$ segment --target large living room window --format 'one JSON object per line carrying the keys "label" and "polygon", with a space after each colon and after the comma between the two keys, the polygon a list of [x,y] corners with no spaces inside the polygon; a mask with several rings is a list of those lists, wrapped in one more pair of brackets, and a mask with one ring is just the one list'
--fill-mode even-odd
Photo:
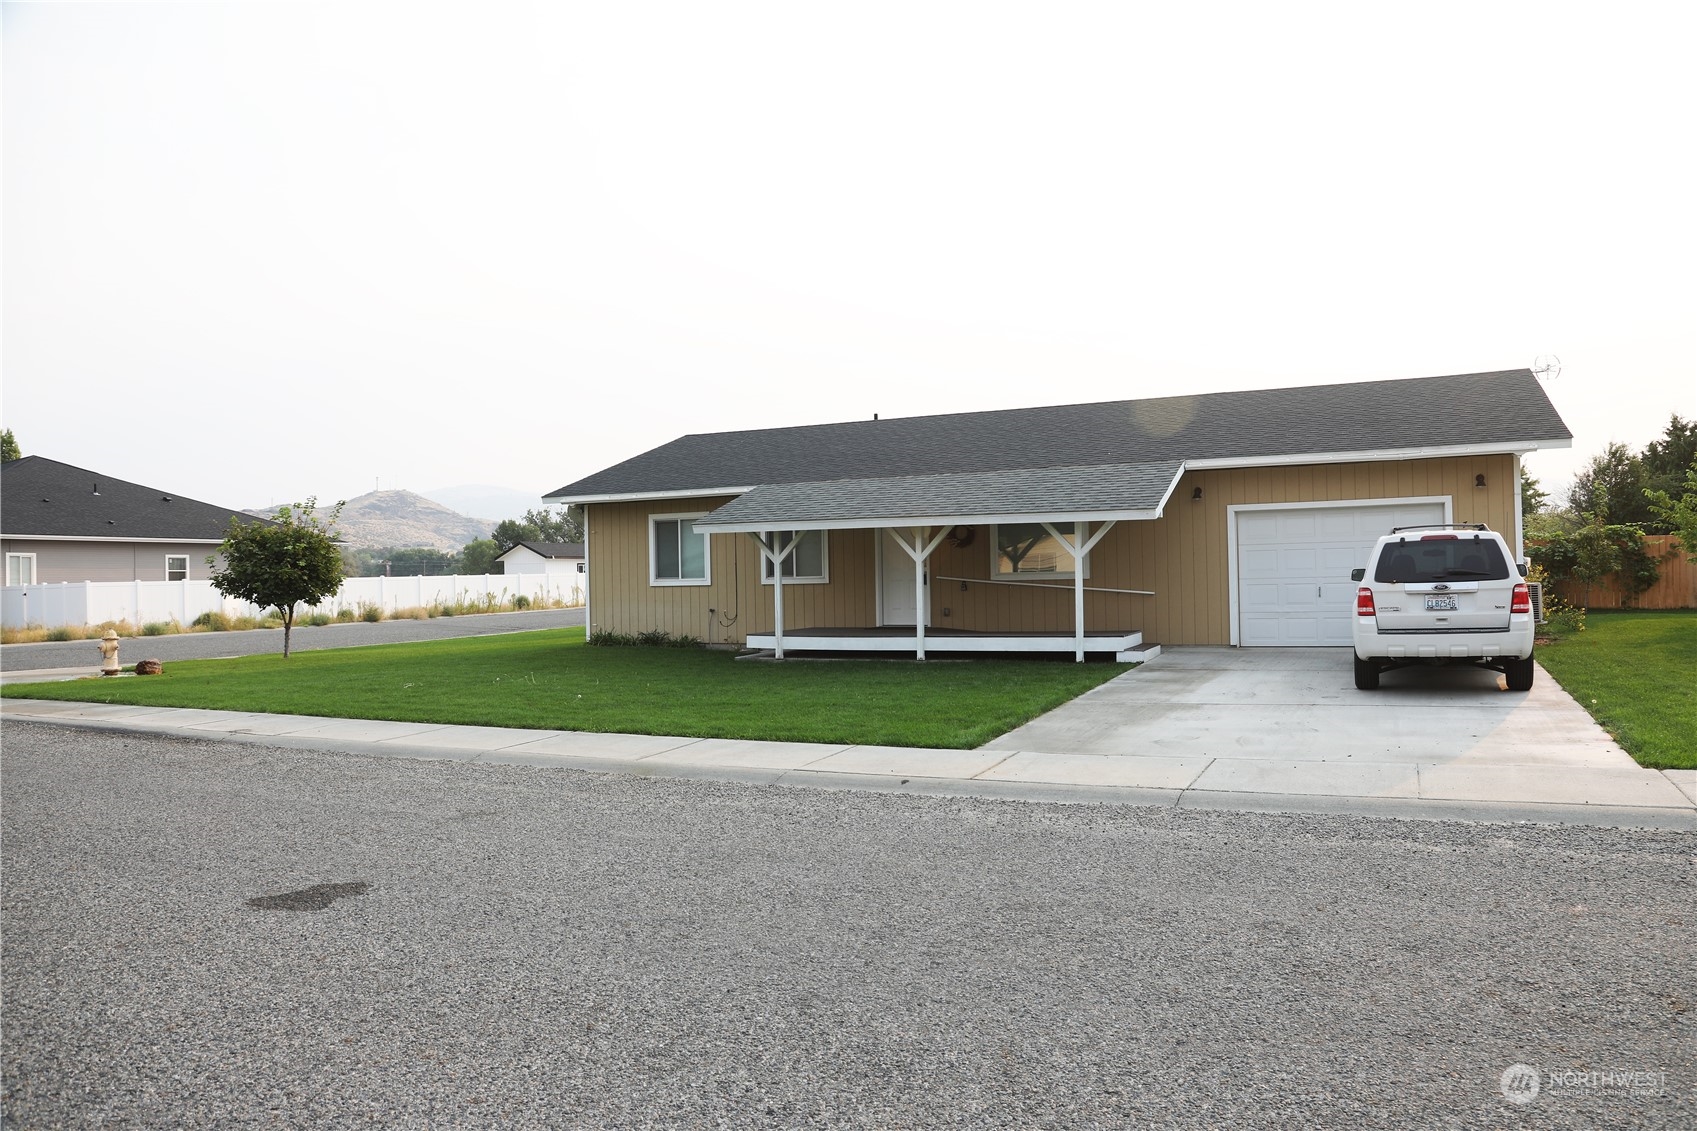
{"label": "large living room window", "polygon": [[[992,576],[998,578],[1033,576],[1049,579],[1074,579],[1073,558],[1066,546],[1049,533],[1041,523],[1021,523],[1017,524],[999,524],[994,528]],[[1085,577],[1089,576],[1089,554],[1085,558]]]}
{"label": "large living room window", "polygon": [[6,585],[35,585],[36,569],[36,555],[32,553],[7,553],[6,558]]}
{"label": "large living room window", "polygon": [[[783,562],[783,576],[786,583],[819,584],[828,582],[828,572],[826,532],[820,530],[804,531],[799,541]],[[773,531],[774,544],[780,548],[787,545],[796,532],[787,530]],[[763,581],[769,585],[773,578],[773,563],[763,555]]]}
{"label": "large living room window", "polygon": [[651,585],[707,585],[710,579],[710,566],[707,535],[695,529],[694,520],[704,516],[705,513],[650,515],[650,543]]}

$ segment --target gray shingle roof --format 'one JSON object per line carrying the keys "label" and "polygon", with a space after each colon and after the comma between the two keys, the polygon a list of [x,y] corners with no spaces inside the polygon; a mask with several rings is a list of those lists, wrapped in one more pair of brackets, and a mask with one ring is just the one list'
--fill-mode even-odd
{"label": "gray shingle roof", "polygon": [[[545,558],[556,559],[584,558],[583,544],[519,541],[512,549],[524,547]],[[503,558],[512,551],[510,549],[499,556]]]}
{"label": "gray shingle roof", "polygon": [[1060,514],[1157,511],[1183,468],[1179,460],[1158,463],[1036,469],[763,485],[751,490],[696,522],[699,527],[789,528],[848,521],[926,519],[936,522],[996,516],[1008,520]]}
{"label": "gray shingle roof", "polygon": [[133,539],[218,542],[223,540],[232,514],[248,522],[267,521],[209,504],[32,454],[0,466],[0,527],[6,537]]}
{"label": "gray shingle roof", "polygon": [[1521,369],[1500,372],[1145,399],[689,435],[568,484],[545,497],[574,498],[752,487],[756,485],[1024,469],[1266,457],[1485,445],[1531,448],[1572,439],[1532,371]]}

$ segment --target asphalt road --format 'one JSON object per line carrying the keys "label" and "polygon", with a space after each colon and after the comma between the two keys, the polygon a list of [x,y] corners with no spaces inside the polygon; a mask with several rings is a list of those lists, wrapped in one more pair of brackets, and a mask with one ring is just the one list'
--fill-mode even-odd
{"label": "asphalt road", "polygon": [[[748,786],[540,768],[389,759],[7,723],[3,746],[4,1116],[8,1126],[279,1127],[1210,1127],[1689,1127],[1697,1123],[1697,899],[1689,833],[1076,806]],[[1535,1071],[1540,1093],[1521,1106],[1505,1099],[1504,1074],[1520,1063]]]}
{"label": "asphalt road", "polygon": [[[373,623],[359,622],[297,627],[292,631],[291,650],[296,651],[473,636],[580,625],[584,624],[584,609],[574,608],[444,617],[427,620],[386,620]],[[155,658],[165,661],[228,657],[282,652],[283,633],[279,628],[241,631],[194,633],[123,639],[120,644],[120,663],[131,664],[140,659]],[[0,671],[100,667],[98,640],[0,646]]]}

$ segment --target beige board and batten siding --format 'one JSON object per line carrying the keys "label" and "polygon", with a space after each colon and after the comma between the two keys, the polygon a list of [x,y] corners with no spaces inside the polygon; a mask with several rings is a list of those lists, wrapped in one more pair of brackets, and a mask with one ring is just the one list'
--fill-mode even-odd
{"label": "beige board and batten siding", "polygon": [[[1229,507],[1236,505],[1449,497],[1455,522],[1483,522],[1513,539],[1518,485],[1513,455],[1187,471],[1159,520],[1119,522],[1091,552],[1085,607],[1087,631],[1141,631],[1146,641],[1176,645],[1225,645],[1231,642],[1231,574],[1228,540]],[[649,584],[648,516],[709,511],[729,500],[719,497],[646,503],[590,504],[591,618],[601,630],[633,633],[657,629],[719,642],[741,642],[748,634],[772,631],[771,587],[760,583],[760,550],[745,534],[712,535],[710,586],[654,586]],[[972,527],[970,539],[944,539],[931,558],[931,625],[977,631],[1071,631],[1074,589],[1069,581],[1053,581],[1054,590],[990,583],[994,539],[988,527]],[[877,620],[877,532],[837,530],[829,532],[829,585],[785,585],[786,628],[869,627]],[[1108,589],[1151,590],[1154,596],[1094,591]],[[1486,476],[1486,488],[1474,486],[1478,475]]]}
{"label": "beige board and batten siding", "polygon": [[205,560],[218,549],[219,543],[108,542],[51,539],[8,538],[0,541],[4,553],[36,554],[36,584],[65,582],[166,581],[167,556],[187,556],[190,580],[207,580],[212,569]]}
{"label": "beige board and batten siding", "polygon": [[[649,516],[706,513],[730,501],[729,495],[650,502],[588,504],[585,508],[588,527],[591,630],[629,634],[658,630],[677,636],[692,636],[709,643],[742,643],[750,633],[770,632],[774,629],[771,585],[762,582],[762,554],[750,535],[720,533],[709,536],[709,583],[705,585],[650,584]],[[833,530],[827,536],[828,583],[785,582],[785,627],[863,627],[874,623],[876,583],[874,530]]]}

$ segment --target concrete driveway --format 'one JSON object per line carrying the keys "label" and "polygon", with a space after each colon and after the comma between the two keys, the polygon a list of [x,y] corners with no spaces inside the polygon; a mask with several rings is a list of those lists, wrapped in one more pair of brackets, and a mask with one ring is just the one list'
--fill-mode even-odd
{"label": "concrete driveway", "polygon": [[982,749],[1152,759],[1149,770],[1165,764],[1190,790],[1419,799],[1614,805],[1690,805],[1688,782],[1638,766],[1542,668],[1528,693],[1507,692],[1500,674],[1475,668],[1407,668],[1385,673],[1377,692],[1354,688],[1348,649],[1168,648],[1156,660],[986,744]]}

